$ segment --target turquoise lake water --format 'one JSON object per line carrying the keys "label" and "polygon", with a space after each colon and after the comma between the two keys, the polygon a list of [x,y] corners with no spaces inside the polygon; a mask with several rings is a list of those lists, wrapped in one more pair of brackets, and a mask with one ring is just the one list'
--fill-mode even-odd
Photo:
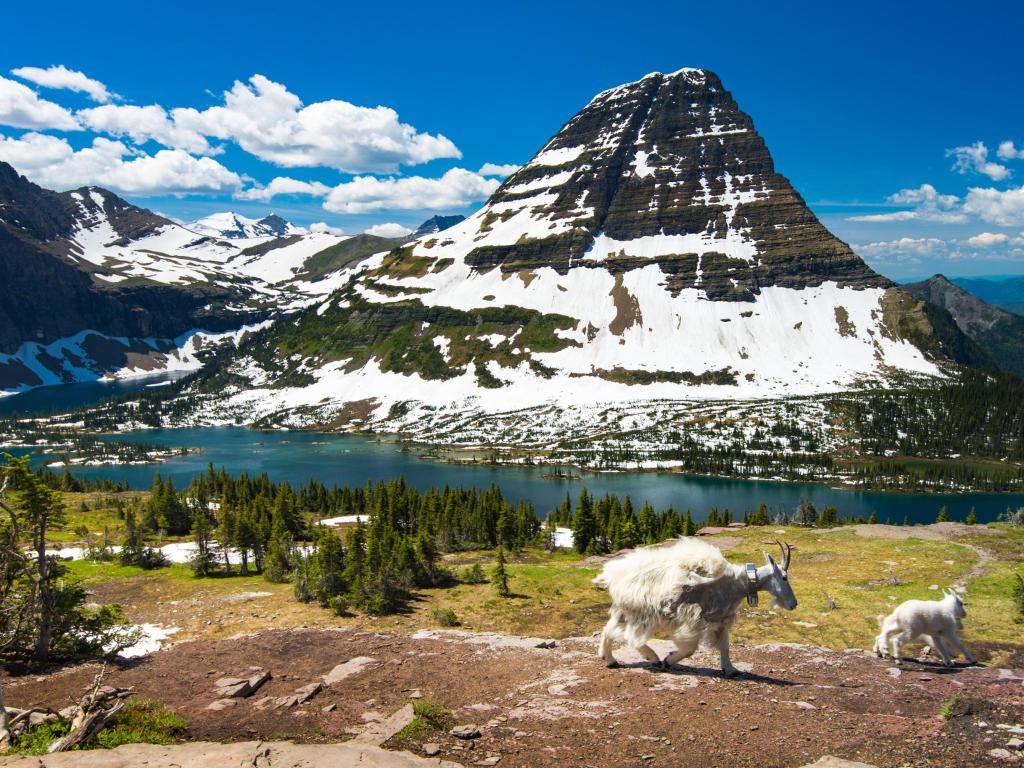
{"label": "turquoise lake water", "polygon": [[[408,483],[420,489],[447,485],[486,487],[494,482],[513,503],[525,498],[542,516],[559,504],[567,492],[575,499],[582,487],[595,494],[630,495],[637,506],[646,499],[659,509],[672,505],[680,511],[690,509],[696,521],[704,520],[711,506],[730,510],[737,519],[763,502],[772,510],[792,510],[803,497],[812,500],[819,510],[831,503],[844,516],[868,516],[874,511],[881,522],[933,522],[940,506],[946,504],[953,519],[963,519],[973,505],[980,522],[992,521],[1009,507],[1024,506],[1024,494],[898,494],[837,490],[821,484],[739,480],[688,476],[672,473],[580,473],[582,480],[570,481],[542,477],[553,472],[552,467],[499,467],[451,464],[421,459],[417,450],[363,436],[298,432],[262,432],[239,427],[142,431],[107,437],[116,440],[129,440],[202,449],[158,465],[88,467],[75,470],[85,475],[128,481],[133,488],[149,488],[156,470],[173,476],[178,487],[186,485],[193,475],[205,471],[208,462],[231,473],[267,474],[274,480],[303,484],[314,478],[326,484],[357,485],[404,476]],[[102,384],[97,382],[44,388],[0,399],[0,415],[55,410],[94,404],[117,394],[142,390],[159,378]]]}

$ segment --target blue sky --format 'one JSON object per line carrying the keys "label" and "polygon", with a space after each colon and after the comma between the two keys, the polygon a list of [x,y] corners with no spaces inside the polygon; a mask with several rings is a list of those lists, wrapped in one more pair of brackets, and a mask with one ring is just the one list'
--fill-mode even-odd
{"label": "blue sky", "polygon": [[1019,3],[861,3],[839,6],[815,3],[665,3],[335,4],[307,3],[31,3],[6,9],[8,29],[0,61],[0,156],[48,187],[97,183],[116,188],[128,199],[185,221],[225,208],[256,216],[272,210],[306,226],[319,221],[351,233],[387,223],[412,227],[434,212],[470,212],[497,185],[501,166],[523,163],[597,91],[653,72],[705,66],[719,75],[764,136],[777,164],[830,228],[890,277],[1024,273],[1024,123],[1018,38],[1024,19]]}

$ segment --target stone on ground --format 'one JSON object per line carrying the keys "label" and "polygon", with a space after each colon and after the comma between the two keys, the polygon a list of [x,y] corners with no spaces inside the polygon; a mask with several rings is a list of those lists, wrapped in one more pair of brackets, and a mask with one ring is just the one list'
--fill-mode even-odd
{"label": "stone on ground", "polygon": [[354,738],[351,743],[360,744],[371,744],[377,746],[381,745],[411,723],[416,715],[411,704],[407,704],[385,720],[369,724],[366,729]]}

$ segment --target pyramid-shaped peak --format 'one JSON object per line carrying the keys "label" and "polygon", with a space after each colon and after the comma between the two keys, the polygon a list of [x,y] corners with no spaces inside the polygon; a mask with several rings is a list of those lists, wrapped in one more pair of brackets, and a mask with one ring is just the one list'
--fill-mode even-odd
{"label": "pyramid-shaped peak", "polygon": [[451,231],[452,251],[458,251],[474,269],[484,270],[499,266],[506,272],[549,266],[561,272],[575,265],[630,258],[671,264],[673,290],[700,288],[709,298],[749,301],[768,285],[800,287],[834,281],[841,285],[887,286],[891,283],[871,270],[851,249],[824,228],[786,178],[777,172],[764,140],[717,76],[708,70],[684,69],[669,74],[653,73],[634,82],[601,92],[573,117],[523,166],[507,178],[481,211]]}

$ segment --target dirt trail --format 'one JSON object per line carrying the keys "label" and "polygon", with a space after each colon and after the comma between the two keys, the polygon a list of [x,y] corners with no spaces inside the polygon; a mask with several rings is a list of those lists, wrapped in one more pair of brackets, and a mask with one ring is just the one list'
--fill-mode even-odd
{"label": "dirt trail", "polygon": [[823,532],[832,533],[853,530],[859,537],[866,538],[902,540],[912,538],[936,541],[942,541],[971,550],[979,559],[962,578],[950,586],[965,587],[969,581],[981,575],[993,558],[992,554],[983,547],[953,538],[958,535],[972,534],[980,538],[985,535],[999,535],[996,531],[983,527],[968,526],[962,523],[950,522],[911,527],[873,524],[859,524],[828,529]]}
{"label": "dirt trail", "polygon": [[[283,740],[324,744],[349,739],[416,700],[439,702],[452,712],[454,723],[477,725],[482,736],[464,741],[443,730],[425,730],[402,742],[388,741],[384,746],[424,755],[428,743],[436,744],[440,757],[465,765],[536,766],[669,766],[682,765],[788,767],[809,764],[827,753],[885,768],[908,766],[977,766],[1002,764],[987,752],[1004,746],[1007,734],[996,726],[1024,724],[1024,670],[974,667],[949,670],[927,663],[907,662],[901,671],[861,650],[838,652],[808,646],[783,644],[735,648],[734,659],[746,674],[738,679],[723,679],[715,668],[715,657],[703,653],[670,672],[656,672],[626,650],[617,651],[623,668],[609,670],[594,656],[594,638],[566,638],[552,648],[536,648],[542,639],[431,630],[405,635],[355,630],[273,630],[231,640],[186,642],[109,673],[110,684],[135,686],[138,694],[161,701],[185,717],[191,740],[228,741]],[[9,679],[4,692],[11,706],[62,704],[82,690],[96,670],[93,664],[48,676]],[[213,682],[226,675],[242,675],[254,667],[269,669],[274,676],[255,695],[219,710],[207,709],[218,698]],[[356,657],[330,685],[303,704],[282,708],[274,704]],[[948,722],[937,716],[939,709],[956,694],[955,716]]]}

